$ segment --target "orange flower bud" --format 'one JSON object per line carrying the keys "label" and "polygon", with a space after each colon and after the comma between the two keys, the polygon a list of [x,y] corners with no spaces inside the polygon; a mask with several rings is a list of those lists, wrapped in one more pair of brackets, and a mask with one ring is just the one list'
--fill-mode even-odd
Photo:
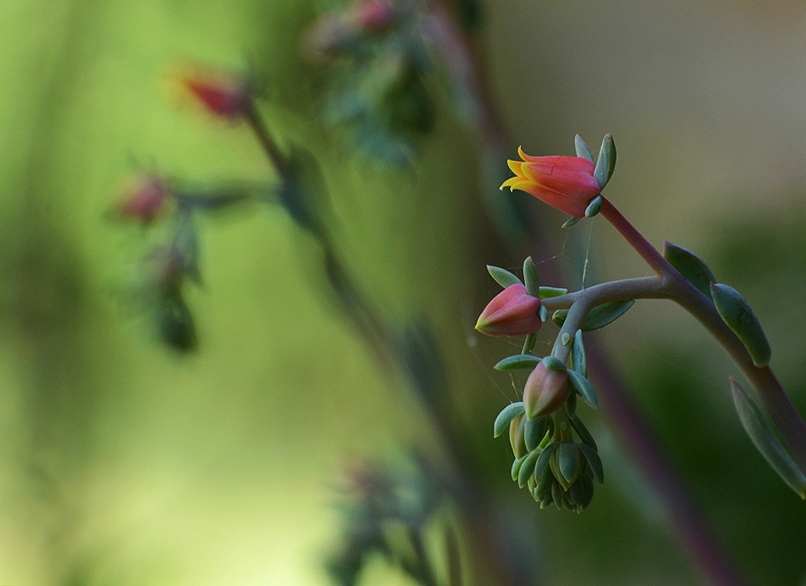
{"label": "orange flower bud", "polygon": [[535,368],[529,376],[524,388],[523,401],[527,417],[531,419],[552,413],[562,407],[573,391],[568,379],[568,370],[549,370],[542,361]]}
{"label": "orange flower bud", "polygon": [[602,191],[594,175],[595,165],[588,159],[568,156],[544,156],[538,157],[526,155],[519,146],[518,152],[522,161],[508,160],[508,166],[516,176],[509,179],[501,185],[501,189],[508,187],[512,190],[517,189],[529,193],[542,201],[575,217],[584,217],[586,209],[591,200]]}
{"label": "orange flower bud", "polygon": [[539,314],[541,300],[528,294],[524,285],[520,284],[515,284],[508,287],[491,300],[478,319],[475,328],[482,333],[493,336],[514,336],[530,334],[538,331],[542,324]]}

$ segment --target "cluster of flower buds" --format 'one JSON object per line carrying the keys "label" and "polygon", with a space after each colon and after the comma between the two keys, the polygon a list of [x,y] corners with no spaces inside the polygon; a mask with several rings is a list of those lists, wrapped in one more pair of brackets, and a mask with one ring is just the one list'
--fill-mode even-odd
{"label": "cluster of flower buds", "polygon": [[565,360],[553,355],[539,357],[532,354],[535,334],[549,317],[540,299],[564,294],[567,290],[540,286],[535,263],[528,257],[523,265],[524,281],[502,268],[488,267],[490,274],[505,289],[486,306],[475,326],[480,332],[495,336],[527,336],[522,353],[504,359],[495,366],[497,370],[531,369],[524,388],[522,401],[510,404],[501,411],[493,425],[496,438],[508,429],[513,453],[512,478],[522,487],[526,486],[535,500],[544,508],[553,503],[559,508],[580,512],[590,504],[594,490],[594,481],[604,482],[603,467],[593,437],[576,413],[578,397],[595,409],[597,405],[596,393],[587,378],[587,366],[581,329],[560,344]]}
{"label": "cluster of flower buds", "polygon": [[428,87],[427,74],[432,68],[432,59],[422,28],[423,3],[410,1],[358,0],[340,11],[324,14],[310,26],[303,40],[303,52],[309,61],[327,66],[330,94],[325,102],[324,117],[328,124],[348,127],[359,151],[372,155],[373,159],[396,164],[407,164],[411,158],[418,139],[431,130],[435,121],[435,102]]}

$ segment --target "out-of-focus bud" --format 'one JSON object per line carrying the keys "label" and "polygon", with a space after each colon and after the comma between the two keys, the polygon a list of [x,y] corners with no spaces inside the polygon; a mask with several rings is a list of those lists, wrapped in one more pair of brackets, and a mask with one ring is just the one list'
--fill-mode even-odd
{"label": "out-of-focus bud", "polygon": [[541,300],[528,294],[524,285],[515,284],[508,287],[494,298],[487,306],[479,317],[475,328],[482,333],[493,336],[512,336],[525,335],[537,332],[542,324],[539,314]]}
{"label": "out-of-focus bud", "polygon": [[382,32],[389,29],[394,22],[395,16],[395,12],[394,8],[390,3],[383,0],[363,0],[354,4],[349,10],[349,16],[358,28],[372,33]]}
{"label": "out-of-focus bud", "polygon": [[137,173],[129,182],[124,191],[124,196],[116,205],[112,213],[116,219],[124,221],[139,221],[146,225],[150,224],[163,211],[170,192],[164,180],[154,175],[143,173]]}
{"label": "out-of-focus bud", "polygon": [[209,113],[217,117],[229,120],[235,120],[246,114],[252,106],[252,94],[250,85],[246,79],[242,76],[227,72],[197,65],[192,65],[183,68],[181,72],[175,73],[186,96],[199,104]]}
{"label": "out-of-focus bud", "polygon": [[567,370],[551,370],[546,367],[545,360],[538,364],[527,379],[524,389],[523,401],[526,414],[529,419],[546,415],[557,411],[571,395],[573,389],[569,383]]}
{"label": "out-of-focus bud", "polygon": [[501,189],[508,187],[512,190],[517,189],[528,193],[548,204],[575,217],[583,217],[589,204],[593,198],[600,194],[601,188],[594,174],[595,165],[588,158],[564,156],[543,156],[539,157],[527,155],[519,146],[518,152],[522,161],[509,160],[508,164],[515,177],[510,178],[501,185]]}

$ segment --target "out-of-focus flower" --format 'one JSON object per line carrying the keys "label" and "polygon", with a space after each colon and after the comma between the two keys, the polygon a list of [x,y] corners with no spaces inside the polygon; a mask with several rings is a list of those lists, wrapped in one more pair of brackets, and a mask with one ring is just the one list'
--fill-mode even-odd
{"label": "out-of-focus flower", "polygon": [[182,65],[178,71],[170,74],[172,78],[178,80],[181,93],[202,106],[206,111],[214,116],[230,120],[234,120],[246,114],[252,105],[252,89],[246,78],[232,73],[199,65]]}
{"label": "out-of-focus flower", "polygon": [[583,217],[590,201],[602,191],[594,175],[595,165],[588,159],[568,156],[527,156],[519,146],[518,152],[522,161],[508,160],[508,166],[516,176],[507,180],[501,185],[501,189],[507,187],[524,191],[536,197],[542,201],[575,217]]}
{"label": "out-of-focus flower", "polygon": [[395,16],[395,11],[393,6],[389,2],[382,0],[361,0],[351,6],[348,12],[348,18],[354,22],[356,26],[362,30],[369,32],[382,32],[386,30],[393,24]]}
{"label": "out-of-focus flower", "polygon": [[515,284],[508,287],[491,300],[479,317],[475,327],[479,331],[490,336],[514,336],[530,334],[538,331],[542,324],[539,314],[540,308],[540,299],[528,294],[524,285],[520,284]]}
{"label": "out-of-focus flower", "polygon": [[146,173],[137,173],[129,180],[127,185],[124,189],[124,194],[113,210],[112,214],[116,219],[124,221],[140,221],[146,226],[152,222],[164,211],[170,192],[166,183],[162,178]]}
{"label": "out-of-focus flower", "polygon": [[548,357],[539,363],[529,376],[524,388],[523,401],[527,417],[531,419],[549,414],[559,409],[571,395],[573,391],[567,371],[563,366],[562,370],[552,370],[546,367],[546,361],[552,357]]}

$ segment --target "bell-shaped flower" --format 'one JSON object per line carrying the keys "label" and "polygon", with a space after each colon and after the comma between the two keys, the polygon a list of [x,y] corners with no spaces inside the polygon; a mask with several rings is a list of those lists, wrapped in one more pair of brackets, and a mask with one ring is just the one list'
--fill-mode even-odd
{"label": "bell-shaped flower", "polygon": [[519,146],[518,152],[522,161],[508,160],[508,166],[516,176],[506,180],[500,188],[508,187],[512,190],[517,189],[529,193],[542,201],[575,217],[585,217],[585,211],[592,199],[602,191],[594,175],[595,165],[586,158],[566,156],[527,156]]}
{"label": "bell-shaped flower", "polygon": [[540,299],[528,294],[524,285],[520,284],[515,284],[508,287],[491,300],[479,317],[475,327],[479,331],[490,336],[516,336],[529,334],[538,331],[542,324],[539,314],[540,308]]}
{"label": "bell-shaped flower", "polygon": [[554,370],[547,368],[545,361],[539,363],[528,377],[524,389],[523,401],[527,417],[531,419],[549,414],[561,408],[574,390],[569,382],[568,372],[563,366],[561,370]]}

